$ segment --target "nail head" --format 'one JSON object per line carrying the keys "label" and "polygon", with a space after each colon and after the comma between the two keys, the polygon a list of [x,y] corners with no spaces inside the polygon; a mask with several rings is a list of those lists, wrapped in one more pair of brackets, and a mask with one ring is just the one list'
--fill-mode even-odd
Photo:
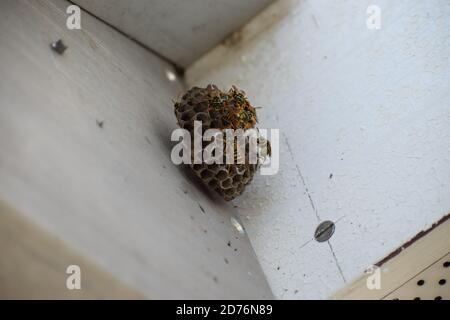
{"label": "nail head", "polygon": [[61,55],[65,52],[68,47],[67,47],[61,39],[59,39],[51,44],[51,49],[57,53]]}

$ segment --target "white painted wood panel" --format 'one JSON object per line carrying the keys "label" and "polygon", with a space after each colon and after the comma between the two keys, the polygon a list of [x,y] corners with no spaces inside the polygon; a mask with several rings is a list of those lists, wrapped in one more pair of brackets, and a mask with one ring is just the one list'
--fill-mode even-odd
{"label": "white painted wood panel", "polygon": [[120,0],[73,0],[78,4],[90,12],[106,21],[165,57],[182,67],[186,67],[223,40],[231,33],[243,25],[273,1],[273,0],[178,0],[130,0],[126,1]]}
{"label": "white painted wood panel", "polygon": [[[0,201],[0,299],[126,299],[142,299],[146,297],[126,286],[116,278],[67,246],[59,239],[54,237],[12,208]],[[74,262],[81,270],[80,284],[81,290],[67,290],[66,282],[69,275],[64,272],[69,266],[73,266]]]}
{"label": "white painted wood panel", "polygon": [[[66,8],[69,3],[61,0],[1,0],[0,8],[0,199],[48,232],[135,290],[150,298],[270,298],[271,293],[246,235],[241,234],[230,224],[230,218],[236,213],[232,207],[199,187],[188,172],[173,165],[170,159],[170,134],[176,124],[171,100],[184,89],[180,80],[170,81],[165,76],[171,66],[91,16],[83,14],[81,31],[69,31],[66,27]],[[69,49],[61,56],[51,51],[49,43],[62,38]]]}
{"label": "white painted wood panel", "polygon": [[[356,0],[334,1],[325,0],[311,1],[282,0],[274,4],[243,29],[232,45],[220,45],[187,69],[186,80],[189,86],[213,83],[225,88],[235,84],[246,91],[254,104],[264,108],[259,111],[261,128],[281,128],[281,170],[275,177],[258,177],[252,187],[236,202],[258,256],[276,296],[280,298],[326,298],[365,269],[450,211],[450,20],[450,2],[445,0],[419,1]],[[311,239],[318,222],[327,219],[336,221],[336,232],[330,242],[319,244]],[[367,7],[374,4],[381,8],[381,30],[370,30],[366,27]]]}
{"label": "white painted wood panel", "polygon": [[[450,264],[450,219],[445,217],[430,229],[424,231],[424,233],[417,237],[410,243],[403,244],[402,249],[391,256],[380,264],[378,271],[372,270],[363,274],[350,284],[338,292],[332,299],[389,299],[412,300],[417,297],[423,300],[427,299],[431,300],[439,296],[444,300],[449,300],[450,290],[448,286],[448,281],[443,285],[438,284],[440,279],[448,279],[450,270],[446,263],[448,261]],[[367,283],[374,285],[378,279],[379,288],[376,290],[368,288]],[[418,280],[424,280],[424,285],[417,285]]]}

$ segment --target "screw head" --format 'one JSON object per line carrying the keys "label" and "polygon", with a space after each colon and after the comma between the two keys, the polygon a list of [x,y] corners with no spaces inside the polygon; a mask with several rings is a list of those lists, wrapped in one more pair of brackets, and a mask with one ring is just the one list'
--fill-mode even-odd
{"label": "screw head", "polygon": [[335,224],[331,221],[322,221],[316,229],[314,236],[315,240],[319,242],[324,242],[329,240],[334,233],[335,229]]}
{"label": "screw head", "polygon": [[235,218],[233,217],[230,218],[231,223],[240,234],[244,234],[245,232],[245,230],[241,223]]}
{"label": "screw head", "polygon": [[52,50],[61,55],[66,51],[67,47],[61,39],[58,40],[52,43],[51,44],[50,46]]}

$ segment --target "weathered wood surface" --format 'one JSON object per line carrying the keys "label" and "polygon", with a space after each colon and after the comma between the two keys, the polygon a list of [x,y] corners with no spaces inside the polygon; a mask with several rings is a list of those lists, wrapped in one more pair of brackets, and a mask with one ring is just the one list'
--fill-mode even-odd
{"label": "weathered wood surface", "polygon": [[[82,14],[82,30],[67,30],[65,9],[70,3],[60,0],[48,1],[2,0],[0,8],[0,199],[23,217],[66,245],[78,254],[147,298],[269,298],[271,293],[246,235],[239,234],[229,221],[235,212],[232,206],[221,201],[198,186],[188,173],[170,162],[170,133],[176,127],[171,100],[184,89],[180,80],[169,81],[165,75],[171,66],[88,14]],[[61,56],[51,51],[49,44],[61,37],[69,49]],[[57,272],[66,273],[58,267]]]}
{"label": "weathered wood surface", "polygon": [[138,40],[165,57],[182,67],[187,67],[227,37],[234,31],[242,26],[274,0],[165,0],[73,0],[78,4],[90,12],[116,27],[128,35]]}
{"label": "weathered wood surface", "polygon": [[[282,298],[326,298],[365,269],[450,212],[450,18],[450,2],[446,0],[423,1],[419,0],[377,1],[363,0],[328,1],[279,0],[233,37],[236,41],[219,46],[203,57],[186,71],[187,85],[202,85],[212,82],[225,89],[234,84],[245,90],[254,104],[263,108],[258,111],[261,128],[280,128],[280,172],[275,177],[258,177],[237,204],[253,245],[276,296]],[[314,230],[322,219],[336,221],[336,232],[329,243],[318,243],[313,240]],[[367,8],[375,4],[381,9],[381,30],[367,29]]]}

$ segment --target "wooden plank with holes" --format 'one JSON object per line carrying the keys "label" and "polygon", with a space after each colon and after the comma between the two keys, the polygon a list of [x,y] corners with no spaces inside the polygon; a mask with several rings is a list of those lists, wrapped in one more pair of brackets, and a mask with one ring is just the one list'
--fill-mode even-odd
{"label": "wooden plank with holes", "polygon": [[[336,293],[332,298],[337,299],[412,299],[416,298],[431,299],[438,297],[445,299],[450,299],[450,287],[447,282],[450,278],[450,269],[448,266],[450,247],[450,220],[448,216],[427,231],[425,235],[409,243],[407,247],[401,247],[394,254],[378,264],[380,274],[380,288],[368,285],[375,274],[372,272],[361,276],[351,284]],[[444,278],[445,282],[442,286],[438,282]],[[419,283],[420,280],[424,280],[424,284]]]}

